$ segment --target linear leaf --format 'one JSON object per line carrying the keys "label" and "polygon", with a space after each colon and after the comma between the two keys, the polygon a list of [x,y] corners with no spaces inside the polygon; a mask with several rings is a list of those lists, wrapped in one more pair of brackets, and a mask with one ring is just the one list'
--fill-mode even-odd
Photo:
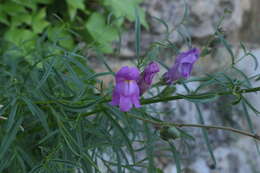
{"label": "linear leaf", "polygon": [[48,66],[43,76],[39,82],[37,87],[36,88],[37,90],[42,87],[42,86],[49,76],[51,74],[53,66],[56,64],[57,60],[56,58],[52,58],[51,63],[50,61],[50,65],[49,63]]}
{"label": "linear leaf", "polygon": [[135,45],[136,57],[139,58],[140,56],[140,47],[141,43],[140,45],[141,39],[141,30],[140,19],[139,12],[137,8],[135,8]]}
{"label": "linear leaf", "polygon": [[[109,113],[110,112],[104,111],[105,115],[107,116],[110,121],[111,119],[111,123],[114,124],[122,135],[122,138],[123,136],[125,140],[128,148],[130,152],[132,158],[135,163],[135,159],[134,150],[133,148],[130,140],[125,132],[125,131],[120,125]],[[115,114],[115,112],[111,111],[109,111],[113,114]]]}
{"label": "linear leaf", "polygon": [[11,131],[4,136],[1,142],[0,151],[0,160],[1,160],[5,159],[3,158],[6,153],[10,148],[10,146],[15,139],[16,137],[16,135],[18,131],[23,120],[23,118],[21,117],[18,119],[17,119],[15,123],[12,127]]}
{"label": "linear leaf", "polygon": [[181,168],[180,155],[175,146],[170,142],[168,142],[172,150],[170,151],[172,151],[176,166],[177,173],[181,173]]}
{"label": "linear leaf", "polygon": [[[251,133],[255,134],[255,130],[254,129],[253,124],[248,111],[245,103],[244,102],[243,100],[242,105],[245,117],[246,118],[249,129],[251,132]],[[260,149],[259,148],[258,141],[254,140],[258,154],[260,154]]]}
{"label": "linear leaf", "polygon": [[7,128],[7,132],[10,132],[11,128],[12,128],[14,123],[15,123],[15,117],[17,113],[18,105],[18,104],[13,105],[15,106],[11,106],[13,107],[8,117],[7,125],[6,130]]}
{"label": "linear leaf", "polygon": [[[207,146],[209,152],[214,165],[215,167],[216,165],[216,160],[214,154],[212,150],[212,148],[210,144],[207,131],[203,128],[200,130],[202,130],[203,136]],[[197,108],[199,122],[200,124],[204,124],[204,120],[200,109],[198,105],[199,104],[195,104],[196,110]]]}
{"label": "linear leaf", "polygon": [[28,107],[28,108],[34,116],[36,116],[40,121],[42,125],[46,131],[47,132],[49,133],[50,129],[49,130],[49,126],[47,122],[47,115],[45,115],[43,111],[35,104],[28,98],[24,97],[22,98]]}

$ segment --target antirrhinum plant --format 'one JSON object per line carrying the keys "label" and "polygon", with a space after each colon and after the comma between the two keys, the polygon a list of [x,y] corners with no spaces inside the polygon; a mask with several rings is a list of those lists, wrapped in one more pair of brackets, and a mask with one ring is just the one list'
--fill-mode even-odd
{"label": "antirrhinum plant", "polygon": [[[1,42],[0,61],[0,102],[1,106],[0,111],[0,172],[7,173],[43,173],[50,172],[75,173],[84,172],[88,173],[97,172],[142,172],[157,173],[161,171],[154,162],[155,152],[159,150],[155,144],[159,142],[166,143],[173,156],[177,168],[177,172],[181,172],[181,151],[174,143],[180,139],[188,142],[196,139],[187,132],[187,128],[201,128],[211,158],[214,164],[215,160],[208,138],[207,129],[222,130],[236,134],[247,136],[258,142],[260,138],[251,125],[251,131],[223,126],[208,125],[204,123],[203,116],[200,109],[202,103],[215,102],[219,97],[234,96],[233,106],[241,104],[245,111],[251,110],[257,114],[259,113],[246,98],[244,94],[259,92],[260,87],[251,87],[250,82],[256,80],[257,76],[249,77],[234,66],[237,60],[233,53],[230,45],[224,38],[221,29],[217,28],[214,38],[218,40],[228,51],[232,59],[231,64],[222,72],[201,76],[191,77],[192,69],[198,59],[203,58],[209,48],[207,45],[200,50],[187,43],[188,47],[184,52],[180,51],[175,55],[176,59],[171,68],[167,69],[164,75],[160,76],[158,72],[167,66],[158,59],[154,50],[176,49],[168,39],[153,44],[143,57],[140,53],[140,38],[140,24],[137,19],[136,26],[136,48],[138,59],[130,66],[124,66],[116,72],[112,71],[103,55],[97,53],[96,58],[107,67],[107,71],[97,73],[89,64],[89,56],[81,55],[80,50],[68,51],[57,44],[48,42],[42,37],[31,51],[24,52],[23,47],[16,47],[6,50]],[[157,115],[161,113],[151,110],[152,104],[182,100],[195,104],[200,120],[198,124],[189,124],[164,121]],[[114,85],[104,86],[103,82],[99,77],[110,76],[115,80]],[[235,70],[243,75],[241,79],[226,73],[227,69]],[[178,85],[185,86],[186,94],[176,92],[173,88]],[[200,85],[195,89],[188,88],[188,84],[196,81]],[[251,122],[250,116],[247,116],[247,122]],[[141,152],[144,157],[138,157]],[[161,80],[154,80],[155,76]]]}

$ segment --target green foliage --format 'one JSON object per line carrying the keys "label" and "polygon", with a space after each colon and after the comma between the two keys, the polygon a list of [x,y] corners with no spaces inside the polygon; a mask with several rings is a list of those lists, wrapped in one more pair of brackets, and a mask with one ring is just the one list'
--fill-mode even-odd
{"label": "green foliage", "polygon": [[[198,114],[199,126],[204,124],[203,116],[198,104],[213,102],[221,96],[227,95],[240,96],[251,87],[250,82],[255,78],[249,78],[245,75],[240,74],[239,78],[229,75],[225,71],[178,82],[178,85],[182,85],[187,89],[187,94],[176,93],[175,86],[162,86],[162,84],[155,85],[158,89],[158,94],[148,94],[149,98],[142,100],[143,105],[141,109],[134,109],[127,113],[122,112],[116,107],[109,105],[112,87],[104,88],[100,77],[114,74],[101,54],[97,59],[107,67],[107,71],[96,73],[88,64],[87,57],[81,56],[77,49],[69,51],[58,45],[55,39],[59,39],[62,30],[62,26],[56,30],[50,30],[39,39],[32,41],[30,51],[25,51],[23,47],[12,46],[9,50],[4,48],[5,42],[1,42],[0,67],[0,102],[3,106],[0,110],[0,172],[34,173],[47,172],[57,172],[71,173],[77,171],[90,172],[142,172],[146,170],[150,173],[162,172],[156,166],[154,159],[157,152],[166,151],[172,153],[171,158],[175,161],[177,172],[182,172],[182,146],[175,145],[175,142],[188,143],[195,140],[182,126],[160,120],[161,116],[168,114],[155,109],[152,103],[163,102],[179,99],[185,99],[196,104]],[[242,101],[243,107],[250,131],[254,132],[248,109],[258,112],[242,95],[240,100],[236,100],[237,104]],[[211,158],[215,164],[212,145],[209,140],[207,129],[203,129],[202,133]],[[191,82],[197,82],[201,83],[196,89],[192,90],[186,85]],[[204,87],[214,86],[214,90],[204,93]],[[52,34],[53,42],[46,42],[45,38]],[[164,143],[168,146],[162,148],[158,147],[158,143]],[[145,156],[141,158],[137,156],[141,154]],[[100,14],[95,14],[98,19]],[[256,88],[252,92],[260,90]]]}
{"label": "green foliage", "polygon": [[145,19],[145,14],[143,10],[139,8],[138,9],[139,4],[142,0],[126,0],[122,1],[116,0],[103,0],[104,5],[110,9],[111,9],[111,12],[118,18],[122,17],[126,17],[129,21],[134,21],[136,16],[135,11],[137,9],[139,10],[140,20],[142,25],[144,25],[147,29],[148,25]]}
{"label": "green foliage", "polygon": [[[158,59],[159,52],[163,52],[167,49],[171,49],[175,53],[179,51],[176,45],[167,37],[160,41],[153,43],[146,53],[147,58],[143,58],[140,54],[141,37],[141,25],[146,26],[142,10],[136,6],[141,2],[126,0],[124,5],[121,1],[98,1],[98,5],[102,5],[104,11],[100,13],[85,5],[93,1],[74,0],[68,0],[61,4],[54,0],[34,0],[29,3],[25,0],[12,0],[1,3],[0,22],[5,27],[1,28],[5,40],[0,40],[0,107],[0,172],[11,173],[28,173],[62,172],[66,173],[83,172],[89,173],[104,172],[129,172],[138,173],[146,171],[150,173],[162,173],[161,169],[157,168],[155,160],[158,153],[162,153],[160,157],[168,157],[175,162],[177,172],[182,173],[182,150],[188,147],[189,142],[194,142],[195,137],[188,133],[186,128],[191,127],[202,128],[202,135],[212,160],[216,164],[213,149],[207,129],[211,128],[228,130],[224,127],[206,126],[200,104],[216,102],[221,96],[231,95],[233,99],[228,103],[230,107],[242,103],[245,118],[250,131],[254,132],[250,111],[259,114],[259,112],[244,95],[245,93],[259,91],[260,87],[252,88],[251,81],[258,80],[260,76],[249,77],[236,67],[236,62],[240,61],[232,51],[231,45],[223,36],[218,27],[214,38],[226,48],[232,59],[232,64],[225,69],[219,72],[185,80],[180,80],[173,85],[169,86],[159,82],[152,87],[155,91],[149,92],[141,99],[142,107],[126,113],[121,111],[116,107],[110,105],[112,87],[109,83],[105,88],[101,77],[111,75],[113,78],[115,74],[109,66],[104,55],[99,51],[112,52],[111,42],[119,37],[117,31],[122,25],[122,21],[118,18],[125,18],[135,22],[136,53],[139,58],[134,64],[142,68],[152,60],[159,61],[162,67],[169,68]],[[180,124],[173,122],[166,122],[162,117],[171,115],[175,111],[171,107],[169,111],[159,109],[153,103],[166,102],[183,99],[194,104],[197,110],[198,124]],[[96,73],[89,65],[88,57],[83,56],[78,47],[74,48],[75,39],[83,39],[89,41],[99,49],[96,60],[106,67],[107,71]],[[245,54],[242,58],[249,56],[253,58],[257,66],[256,58],[241,44]],[[178,93],[176,85],[181,85],[186,89],[186,93]],[[197,82],[199,87],[190,90],[188,83]],[[191,45],[191,40],[188,35],[184,40],[185,44]],[[88,38],[78,38],[74,29]],[[170,30],[166,23],[164,23],[168,37]],[[255,135],[244,132],[241,133],[259,139]],[[58,14],[66,8],[66,13]],[[207,44],[204,50],[210,50]],[[54,13],[56,20],[51,19]],[[59,4],[61,8],[56,8]],[[239,129],[234,131],[239,133]],[[168,152],[164,156],[163,152]],[[165,146],[161,147],[162,142]]]}
{"label": "green foliage", "polygon": [[97,13],[92,13],[92,14],[86,24],[86,28],[87,28],[89,32],[92,37],[97,43],[99,47],[102,51],[107,53],[111,53],[113,50],[110,44],[111,42],[112,41],[118,39],[118,34],[115,28],[114,28],[110,25],[106,25],[105,18],[101,14]]}
{"label": "green foliage", "polygon": [[[141,22],[147,29],[148,26],[145,19],[145,13],[138,5],[142,2],[139,0],[127,0],[126,2],[115,0],[110,1],[104,0],[98,1],[76,0],[5,0],[0,2],[0,36],[4,36],[5,40],[13,44],[13,43],[19,46],[23,45],[25,41],[36,39],[38,38],[47,31],[52,32],[46,39],[59,41],[57,43],[66,48],[72,49],[75,44],[79,42],[85,41],[93,46],[97,46],[102,51],[106,53],[112,53],[113,51],[112,42],[118,40],[119,35],[119,31],[123,30],[123,24],[126,19],[132,22],[135,20],[135,12],[136,8],[140,12]],[[53,38],[55,34],[58,34],[59,39]],[[74,33],[80,33],[80,36]]]}
{"label": "green foliage", "polygon": [[72,21],[74,20],[77,12],[77,10],[83,10],[85,9],[84,0],[66,0],[66,1],[68,5],[68,10],[70,18]]}

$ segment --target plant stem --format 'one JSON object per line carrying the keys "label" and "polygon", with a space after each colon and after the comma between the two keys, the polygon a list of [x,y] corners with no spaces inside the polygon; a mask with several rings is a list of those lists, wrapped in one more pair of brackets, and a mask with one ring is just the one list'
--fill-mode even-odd
{"label": "plant stem", "polygon": [[166,126],[183,127],[190,127],[199,128],[212,129],[216,129],[220,130],[229,131],[243,135],[251,137],[259,141],[260,141],[260,136],[256,134],[251,133],[241,130],[235,129],[235,128],[220,126],[209,125],[195,124],[185,124],[181,123],[163,122],[159,122],[152,120],[147,119],[133,115],[127,114],[130,117],[146,122],[159,126]]}
{"label": "plant stem", "polygon": [[[217,92],[215,93],[211,92],[207,92],[198,94],[194,94],[184,95],[178,94],[174,96],[165,97],[161,98],[150,98],[141,100],[141,104],[145,105],[146,104],[156,103],[161,102],[165,102],[169,101],[182,99],[187,98],[200,99],[207,98],[210,96],[215,96],[230,95],[246,93],[255,92],[260,91],[260,87],[254,87],[256,88],[242,89],[236,92],[232,91]],[[36,104],[43,105],[48,104],[52,104],[57,103],[58,100],[49,100],[47,101],[40,101],[36,102]],[[104,100],[99,103],[106,103],[112,100],[109,98],[105,98]],[[59,101],[63,101],[65,100],[61,100]],[[88,114],[87,112],[86,114]]]}
{"label": "plant stem", "polygon": [[[154,103],[163,102],[171,101],[176,100],[187,98],[200,99],[204,98],[208,98],[210,95],[213,96],[231,95],[232,95],[235,93],[231,91],[226,91],[224,92],[219,92],[215,93],[209,92],[199,94],[181,95],[180,94],[175,96],[171,96],[162,98],[154,98],[141,100],[141,103],[142,105]],[[254,88],[246,89],[242,89],[236,92],[236,94],[238,94],[254,92],[260,91],[260,87],[256,87]],[[101,111],[103,111],[99,109],[84,113],[80,116],[90,116]],[[101,103],[106,103],[112,100],[110,99],[104,99]],[[43,104],[45,103],[40,103]]]}
{"label": "plant stem", "polygon": [[[141,104],[148,104],[161,102],[165,102],[169,101],[182,99],[186,97],[187,98],[202,99],[203,97],[208,98],[210,96],[217,96],[228,95],[232,95],[234,94],[234,91],[223,91],[225,92],[220,92],[214,93],[210,92],[198,94],[184,95],[180,95],[180,94],[175,96],[171,96],[162,98],[152,99],[148,99],[142,100]],[[238,91],[235,92],[237,94],[247,93],[260,91],[260,87],[255,87],[257,88],[242,89]]]}
{"label": "plant stem", "polygon": [[[260,136],[256,134],[255,134],[229,127],[219,126],[210,125],[194,124],[170,123],[172,122],[158,122],[153,120],[145,119],[134,115],[126,114],[129,116],[136,119],[141,120],[145,122],[151,123],[155,125],[164,126],[186,127],[202,128],[209,129],[215,129],[229,131],[243,135],[251,137],[259,141],[260,141]],[[162,102],[170,101],[175,100],[192,97],[195,98],[200,98],[207,97],[210,95],[215,96],[230,95],[235,93],[231,91],[226,91],[224,92],[213,93],[207,92],[209,93],[203,93],[195,95],[179,95],[166,97],[162,98],[152,99],[146,99],[141,101],[142,104],[148,104]],[[241,89],[241,90],[234,92],[237,94],[247,93],[260,91],[260,87],[256,87],[256,88],[245,89]],[[97,109],[80,115],[83,116],[90,116],[102,111],[103,110]],[[106,99],[102,102],[104,103],[110,101],[110,99]]]}

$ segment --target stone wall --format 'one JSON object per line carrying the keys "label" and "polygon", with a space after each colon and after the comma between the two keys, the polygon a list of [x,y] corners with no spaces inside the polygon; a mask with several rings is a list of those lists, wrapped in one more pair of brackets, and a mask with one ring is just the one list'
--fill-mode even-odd
{"label": "stone wall", "polygon": [[[166,29],[163,23],[157,20],[156,17],[162,20],[167,24],[169,29],[171,32],[169,39],[174,42],[183,42],[182,38],[178,32],[180,30],[191,37],[192,40],[204,40],[215,32],[215,29],[223,16],[224,18],[222,27],[231,42],[236,43],[241,40],[251,42],[256,44],[260,44],[259,34],[260,28],[259,22],[260,20],[260,13],[258,9],[260,8],[260,0],[186,0],[186,4],[184,0],[146,0],[143,5],[147,12],[148,16],[149,29],[142,28],[142,50],[145,51],[151,42],[162,40],[165,36]],[[134,57],[134,32],[130,24],[129,30],[123,35],[121,57]]]}
{"label": "stone wall", "polygon": [[[253,52],[260,62],[260,9],[260,0],[186,0],[186,6],[183,0],[145,0],[143,6],[147,12],[147,17],[149,25],[149,29],[142,28],[142,52],[149,48],[150,43],[161,40],[165,37],[166,26],[155,17],[159,18],[165,22],[171,31],[169,39],[182,49],[184,44],[183,39],[178,33],[180,30],[191,37],[192,43],[199,48],[206,39],[215,32],[216,26],[224,15],[223,27],[228,39],[234,46],[234,50],[239,58],[241,50],[238,43],[242,41],[246,43],[248,47],[253,49]],[[191,130],[192,134],[196,136],[196,141],[192,147],[194,149],[187,155],[183,155],[185,158],[183,165],[185,169],[184,173],[259,173],[260,156],[256,152],[254,141],[248,138],[218,131],[209,131],[210,141],[217,160],[217,166],[213,168],[210,160],[209,155],[199,129]],[[229,109],[230,107],[223,108],[228,101],[223,98],[213,104],[203,106],[203,113],[207,124],[228,125],[233,122],[241,123],[244,128],[248,127],[246,123],[242,118],[243,114],[239,108]],[[111,58],[108,62],[115,71],[119,69],[122,65],[127,65],[135,57],[134,46],[135,38],[133,25],[129,25],[128,31],[122,35],[122,46],[121,53],[117,59]],[[209,56],[200,60],[195,67],[195,75],[199,74],[218,71],[229,61],[228,53],[221,47],[218,47],[214,56]],[[167,106],[176,110],[176,112],[170,116],[161,118],[169,121],[191,123],[197,123],[195,106],[185,101],[171,102]],[[175,173],[176,169],[174,163],[174,159],[168,159],[157,157],[157,164],[167,173]],[[254,73],[260,73],[260,67],[256,71],[252,71],[253,67],[252,60],[246,59],[237,65],[245,72],[249,74]],[[260,110],[260,95],[249,96],[257,108]],[[257,131],[260,133],[259,123],[260,119],[251,112],[250,113]],[[157,58],[163,59],[169,55],[165,52]],[[106,71],[96,63],[97,71]],[[168,57],[168,62],[173,62],[175,57]],[[164,109],[165,105],[157,107]],[[259,86],[259,83],[254,83],[255,86]],[[187,16],[183,18],[185,13]]]}

